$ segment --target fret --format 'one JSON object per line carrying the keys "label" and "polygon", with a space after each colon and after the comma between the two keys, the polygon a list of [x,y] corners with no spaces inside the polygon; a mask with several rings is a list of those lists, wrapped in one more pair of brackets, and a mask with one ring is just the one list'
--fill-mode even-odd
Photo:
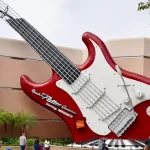
{"label": "fret", "polygon": [[[37,35],[33,40],[31,44],[34,43],[38,42],[39,40],[38,36],[39,38],[39,35]],[[43,45],[44,39],[41,43],[40,41],[40,45],[39,43],[37,47],[35,47],[39,50],[42,45]]]}
{"label": "fret", "polygon": [[16,29],[21,26],[21,25],[23,22],[23,20],[20,20],[16,27]]}
{"label": "fret", "polygon": [[75,70],[73,70],[73,67],[68,63],[64,65],[64,69],[65,68],[71,71],[72,69],[72,73],[75,73]]}
{"label": "fret", "polygon": [[80,75],[80,71],[74,66],[72,64],[64,55],[60,53],[54,45],[53,45],[43,36],[35,29],[28,23],[25,20],[21,18],[19,19],[10,19],[6,20],[20,35],[24,38],[45,61],[55,70],[58,75],[64,79],[70,84],[72,84],[78,77]]}
{"label": "fret", "polygon": [[[49,47],[47,47],[46,42],[45,44],[45,40],[42,44],[43,48],[44,46],[45,48],[43,51],[43,55],[44,55],[49,51]],[[53,56],[52,52],[51,54],[51,58]]]}
{"label": "fret", "polygon": [[28,30],[29,26],[30,25],[25,25],[27,26],[23,26],[25,27],[20,30],[25,30],[26,38],[27,40],[34,32],[34,30],[29,30],[31,31]]}

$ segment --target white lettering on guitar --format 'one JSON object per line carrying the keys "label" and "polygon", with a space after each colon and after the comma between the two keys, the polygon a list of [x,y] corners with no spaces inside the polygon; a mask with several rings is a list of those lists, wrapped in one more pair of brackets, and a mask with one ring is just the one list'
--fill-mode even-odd
{"label": "white lettering on guitar", "polygon": [[[32,91],[32,93],[36,95],[41,97],[41,99],[46,99],[47,102],[46,105],[54,110],[59,112],[71,118],[73,118],[73,115],[71,115],[68,113],[62,110],[63,109],[75,115],[77,114],[77,113],[73,111],[66,107],[68,106],[64,105],[63,105],[59,103],[55,100],[52,99],[52,97],[44,93],[39,93],[34,89],[30,90]],[[59,107],[62,109],[60,109],[56,108]],[[51,105],[52,103],[53,105]],[[54,104],[55,106],[53,106]],[[57,107],[55,107],[56,105]]]}

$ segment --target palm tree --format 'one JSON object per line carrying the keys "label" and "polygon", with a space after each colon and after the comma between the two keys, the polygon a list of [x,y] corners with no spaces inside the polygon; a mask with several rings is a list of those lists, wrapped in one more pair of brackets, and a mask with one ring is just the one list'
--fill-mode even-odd
{"label": "palm tree", "polygon": [[25,132],[25,129],[31,128],[33,126],[37,125],[37,121],[36,117],[31,114],[27,112],[21,111],[23,112],[16,112],[15,116],[16,114],[16,120],[18,120],[15,125],[16,126],[21,127],[22,132]]}
{"label": "palm tree", "polygon": [[5,133],[7,129],[7,123],[9,122],[8,119],[10,115],[10,113],[2,109],[0,111],[0,124],[3,124],[4,125]]}
{"label": "palm tree", "polygon": [[8,118],[8,122],[7,123],[11,125],[12,129],[12,133],[14,133],[14,127],[18,125],[20,121],[20,116],[18,116],[18,113],[9,113]]}

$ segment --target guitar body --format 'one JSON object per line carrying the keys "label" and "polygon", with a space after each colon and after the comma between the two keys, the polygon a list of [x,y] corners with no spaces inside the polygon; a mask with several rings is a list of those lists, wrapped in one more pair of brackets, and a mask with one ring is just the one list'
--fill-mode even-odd
{"label": "guitar body", "polygon": [[[100,121],[99,116],[94,113],[93,109],[87,109],[88,106],[86,102],[82,100],[81,95],[79,97],[78,93],[73,93],[71,87],[53,71],[53,75],[47,82],[40,84],[34,82],[27,76],[23,75],[20,80],[23,91],[33,100],[56,114],[63,119],[70,130],[73,138],[75,142],[79,142],[97,138],[105,137],[109,138],[136,139],[146,139],[150,134],[149,128],[150,120],[149,112],[150,100],[150,79],[137,74],[126,71],[121,68],[123,78],[126,82],[129,93],[131,97],[132,103],[134,107],[134,110],[137,114],[137,118],[125,132],[119,137],[117,135],[110,131],[107,120],[106,122],[107,117],[102,121]],[[99,105],[97,105],[97,110],[100,109],[105,106],[109,107],[109,103],[110,104],[118,106],[121,104],[123,108],[129,108],[128,104],[124,103],[124,101],[127,97],[126,93],[124,89],[122,80],[117,72],[115,67],[116,65],[109,53],[105,45],[100,38],[91,33],[85,32],[82,38],[88,49],[88,57],[84,64],[78,67],[82,74],[88,78],[89,76],[90,83],[92,80],[92,86],[95,85],[102,91],[105,91],[104,95],[103,104],[99,102]],[[65,115],[62,111],[58,111],[58,107],[56,109],[46,99],[44,94],[42,97],[42,93],[50,96],[50,100],[54,101],[60,104],[73,111],[74,113],[67,111],[71,116]],[[80,120],[85,125],[81,124],[82,127],[80,129]],[[89,107],[95,107],[94,105]],[[107,111],[112,111],[108,109]]]}

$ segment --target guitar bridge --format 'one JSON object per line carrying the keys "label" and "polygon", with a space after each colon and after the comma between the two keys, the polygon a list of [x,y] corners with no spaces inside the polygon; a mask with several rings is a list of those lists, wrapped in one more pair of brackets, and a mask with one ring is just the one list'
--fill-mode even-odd
{"label": "guitar bridge", "polygon": [[119,137],[126,131],[124,130],[128,130],[127,129],[135,120],[137,116],[136,112],[134,112],[134,110],[129,111],[129,110],[125,108],[126,109],[122,109],[124,110],[113,120],[109,126],[109,129],[113,132]]}

